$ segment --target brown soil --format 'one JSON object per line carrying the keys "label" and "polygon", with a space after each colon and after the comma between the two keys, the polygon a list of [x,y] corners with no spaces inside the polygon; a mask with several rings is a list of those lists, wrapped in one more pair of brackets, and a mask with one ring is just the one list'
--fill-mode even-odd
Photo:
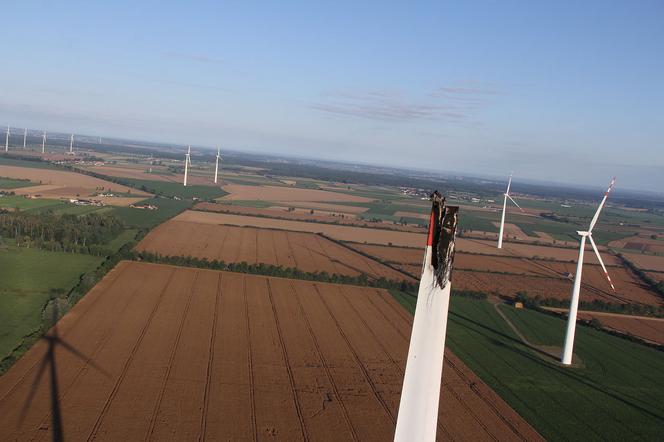
{"label": "brown soil", "polygon": [[624,256],[631,262],[638,267],[645,270],[664,271],[664,256],[647,255],[635,253],[625,253]]}
{"label": "brown soil", "polygon": [[322,233],[337,240],[346,241],[386,244],[392,243],[399,246],[422,246],[426,240],[424,233],[420,233],[367,228],[352,226],[305,222],[301,221],[276,219],[270,218],[195,211],[186,211],[174,218],[176,220],[194,222],[202,224],[223,224],[241,226],[247,226],[317,233]]}
{"label": "brown soil", "polygon": [[325,238],[317,234],[221,225],[202,224],[170,220],[151,231],[135,248],[139,251],[147,251],[166,256],[189,256],[233,263],[246,262],[250,264],[264,263],[270,265],[297,268],[306,272],[326,272],[330,274],[357,276],[364,273],[373,278],[385,278],[389,280],[413,280],[403,274]]}
{"label": "brown soil", "polygon": [[[412,319],[386,291],[141,263],[122,262],[57,324],[58,337],[79,353],[79,357],[59,344],[54,352],[59,395],[54,397],[60,411],[63,436],[69,440],[248,440],[390,440],[393,434]],[[448,350],[446,354],[439,420],[439,439],[474,440],[543,440],[536,432]],[[52,439],[52,392],[50,388],[50,364],[41,379],[36,378],[43,361],[48,361],[46,340],[39,342],[0,379],[0,431],[5,440]]]}
{"label": "brown soil", "polygon": [[589,320],[595,318],[600,321],[602,327],[622,333],[629,334],[647,341],[659,344],[664,346],[664,319],[660,318],[654,318],[630,316],[584,311],[586,312],[579,312],[579,319]]}

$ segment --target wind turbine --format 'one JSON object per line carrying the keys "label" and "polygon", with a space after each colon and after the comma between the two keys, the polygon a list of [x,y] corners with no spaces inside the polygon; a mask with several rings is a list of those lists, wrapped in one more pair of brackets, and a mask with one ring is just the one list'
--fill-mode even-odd
{"label": "wind turbine", "polygon": [[42,137],[42,154],[46,153],[45,152],[46,136],[46,132],[44,129]]}
{"label": "wind turbine", "polygon": [[185,163],[184,180],[183,185],[187,187],[188,167],[190,164],[191,166],[190,153],[191,147],[189,144],[188,149],[188,151],[185,157]]}
{"label": "wind turbine", "polygon": [[10,132],[10,127],[9,125],[7,126],[6,135],[5,152],[8,152],[8,148]]}
{"label": "wind turbine", "polygon": [[454,255],[455,237],[458,215],[458,207],[445,206],[445,200],[437,191],[431,195],[432,203],[428,235],[407,359],[394,441],[399,442],[422,441],[434,441],[436,438],[447,321],[451,287],[451,272]]}
{"label": "wind turbine", "polygon": [[571,299],[567,328],[562,357],[562,363],[569,366],[572,362],[576,323],[583,267],[584,251],[587,239],[589,240],[611,288],[615,292],[615,288],[606,269],[592,236],[592,231],[597,221],[601,211],[610,193],[614,186],[616,178],[614,177],[611,181],[607,190],[594,216],[591,221],[588,231],[576,231],[581,237],[579,254]]}
{"label": "wind turbine", "polygon": [[214,182],[216,184],[218,180],[218,176],[219,160],[221,159],[220,154],[220,147],[218,147],[218,151],[216,157],[215,171]]}
{"label": "wind turbine", "polygon": [[502,249],[503,236],[505,219],[506,211],[507,199],[509,198],[523,213],[523,210],[509,194],[512,178],[512,172],[510,174],[506,191],[504,194],[504,201],[501,219],[500,229],[499,233],[497,249]]}
{"label": "wind turbine", "polygon": [[27,134],[27,128],[25,128],[24,131],[23,148],[24,149],[26,148]]}
{"label": "wind turbine", "polygon": [[73,149],[74,135],[72,132],[70,139],[70,144],[69,153],[72,154],[73,154]]}

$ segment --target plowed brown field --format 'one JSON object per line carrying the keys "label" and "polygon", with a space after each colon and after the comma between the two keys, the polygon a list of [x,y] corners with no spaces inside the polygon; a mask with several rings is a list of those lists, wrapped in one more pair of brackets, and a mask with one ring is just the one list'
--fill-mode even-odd
{"label": "plowed brown field", "polygon": [[[66,440],[354,440],[391,440],[393,434],[412,319],[387,292],[381,290],[123,261],[57,324],[58,344],[50,354],[48,340],[40,341],[0,379],[0,432],[5,440],[51,440],[55,420]],[[446,351],[438,438],[461,440],[542,440],[540,436],[458,359]],[[51,388],[51,374],[57,379],[57,388]]]}
{"label": "plowed brown field", "polygon": [[421,233],[373,229],[369,228],[298,221],[236,215],[195,211],[188,210],[174,218],[175,220],[193,222],[203,224],[222,224],[240,226],[247,226],[315,233],[322,233],[337,240],[346,241],[386,244],[392,243],[396,245],[409,246],[424,246],[426,239],[425,235]]}
{"label": "plowed brown field", "polygon": [[202,224],[170,220],[150,232],[135,248],[139,251],[147,251],[166,256],[189,256],[233,263],[246,262],[250,264],[262,263],[276,266],[296,268],[306,272],[326,272],[330,274],[357,276],[364,273],[373,278],[385,278],[389,280],[414,280],[402,273],[316,234],[221,225]]}
{"label": "plowed brown field", "polygon": [[112,192],[129,193],[133,195],[142,196],[142,198],[103,198],[106,204],[124,206],[145,198],[150,194],[138,190],[93,177],[73,172],[65,171],[0,165],[0,176],[12,178],[27,179],[40,185],[21,188],[12,190],[18,195],[40,195],[44,198],[60,199],[65,198],[88,197],[97,192]]}
{"label": "plowed brown field", "polygon": [[648,255],[633,253],[625,253],[624,256],[631,262],[638,267],[644,270],[652,270],[657,271],[664,272],[664,256]]}

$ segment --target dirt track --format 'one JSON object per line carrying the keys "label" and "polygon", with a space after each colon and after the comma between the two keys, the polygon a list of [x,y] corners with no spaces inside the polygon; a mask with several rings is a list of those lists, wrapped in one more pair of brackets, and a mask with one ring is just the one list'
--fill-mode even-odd
{"label": "dirt track", "polygon": [[373,278],[385,278],[391,280],[414,280],[402,273],[329,240],[317,234],[219,225],[203,224],[171,220],[161,225],[149,233],[135,248],[139,251],[147,251],[166,256],[189,256],[233,263],[246,262],[250,264],[262,263],[276,266],[297,268],[306,272],[326,272],[330,274],[357,276],[364,273]]}
{"label": "dirt track", "polygon": [[[77,351],[80,357],[56,345],[55,356],[59,396],[52,396],[48,368],[39,382],[34,379],[46,355],[47,341],[40,341],[0,379],[0,432],[5,440],[51,440],[53,425],[52,411],[58,410],[65,440],[332,440],[391,440],[393,432],[412,318],[386,292],[374,289],[271,278],[149,264],[122,262],[58,323],[59,338]],[[541,440],[540,436],[448,350],[444,372],[439,436],[456,440]],[[30,391],[34,386],[34,395],[27,407]]]}

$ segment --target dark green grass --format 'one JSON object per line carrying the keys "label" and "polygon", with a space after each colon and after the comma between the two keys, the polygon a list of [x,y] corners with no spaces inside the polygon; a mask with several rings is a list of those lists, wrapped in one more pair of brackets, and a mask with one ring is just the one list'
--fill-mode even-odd
{"label": "dark green grass", "polygon": [[56,213],[61,214],[84,215],[93,213],[100,214],[110,212],[114,208],[107,206],[98,207],[100,206],[77,205],[67,204],[65,206],[56,208],[54,211]]}
{"label": "dark green grass", "polygon": [[144,180],[126,178],[114,179],[136,188],[160,195],[171,197],[175,196],[188,199],[197,198],[205,200],[209,200],[227,195],[228,194],[218,187],[197,185],[184,186],[180,183]]}
{"label": "dark green grass", "polygon": [[152,198],[140,202],[140,204],[152,204],[158,206],[158,210],[137,209],[126,207],[116,207],[107,213],[118,217],[123,220],[126,225],[130,227],[145,228],[151,228],[175,216],[192,205],[192,201],[188,200],[175,200],[167,198]]}
{"label": "dark green grass", "polygon": [[126,229],[120,233],[117,237],[107,243],[106,246],[109,249],[116,252],[125,244],[133,240],[136,236],[138,229],[132,228],[134,229]]}
{"label": "dark green grass", "polygon": [[498,232],[498,228],[492,222],[500,220],[494,215],[487,215],[481,212],[463,211],[459,217],[459,228],[466,230],[492,232]]}
{"label": "dark green grass", "polygon": [[33,199],[26,198],[22,196],[2,196],[0,199],[0,208],[13,209],[17,208],[22,211],[27,211],[33,213],[51,209],[54,210],[59,208],[66,207],[65,203],[61,201],[49,199],[43,199],[39,198]]}
{"label": "dark green grass", "polygon": [[38,160],[32,161],[24,160],[13,158],[4,154],[0,154],[0,165],[35,168],[42,169],[58,169],[57,167],[47,162]]}
{"label": "dark green grass", "polygon": [[[576,354],[583,360],[584,368],[563,368],[553,361],[544,359],[522,344],[489,302],[452,297],[446,345],[548,440],[659,440],[664,426],[664,353],[659,351],[582,326],[577,327]],[[561,346],[565,324],[563,320],[530,310],[506,311],[524,335],[535,344]],[[398,293],[396,299],[413,312],[415,299]]]}
{"label": "dark green grass", "polygon": [[19,180],[10,178],[0,177],[0,189],[14,189],[32,186],[37,185],[27,180]]}
{"label": "dark green grass", "polygon": [[266,208],[280,204],[274,202],[259,200],[223,200],[222,204],[230,206],[250,207],[255,208]]}
{"label": "dark green grass", "polygon": [[95,268],[104,258],[87,255],[58,252],[47,252],[34,249],[17,248],[11,245],[0,248],[0,360],[6,356],[21,343],[22,338],[40,329],[42,310],[51,296],[51,290],[58,289],[67,292],[75,285],[82,274]]}

